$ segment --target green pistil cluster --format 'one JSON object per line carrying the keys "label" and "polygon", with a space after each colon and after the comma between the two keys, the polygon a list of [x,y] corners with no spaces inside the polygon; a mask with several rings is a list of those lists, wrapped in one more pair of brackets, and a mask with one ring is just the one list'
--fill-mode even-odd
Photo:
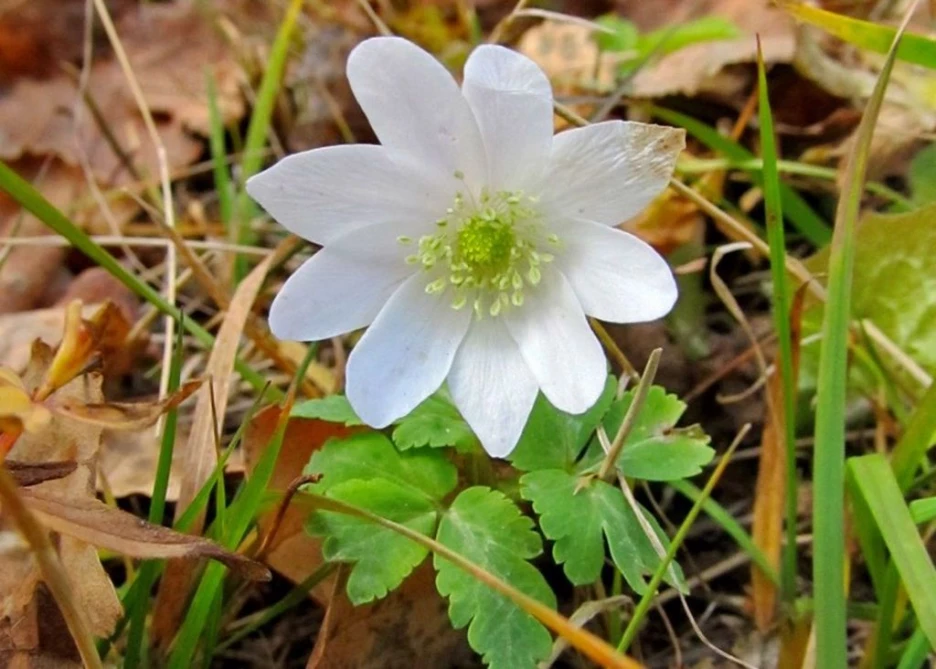
{"label": "green pistil cluster", "polygon": [[[470,304],[478,319],[485,315],[496,316],[512,306],[517,308],[523,304],[525,288],[539,285],[542,277],[541,266],[553,260],[553,254],[537,250],[544,242],[556,247],[560,240],[554,235],[544,236],[534,208],[535,200],[521,193],[503,192],[492,194],[484,191],[478,201],[467,201],[460,192],[445,217],[436,222],[437,232],[418,239],[416,252],[405,259],[408,263],[421,265],[424,270],[437,275],[425,288],[428,294],[451,294],[453,309],[461,309]],[[409,238],[401,238],[400,243],[412,243]]]}

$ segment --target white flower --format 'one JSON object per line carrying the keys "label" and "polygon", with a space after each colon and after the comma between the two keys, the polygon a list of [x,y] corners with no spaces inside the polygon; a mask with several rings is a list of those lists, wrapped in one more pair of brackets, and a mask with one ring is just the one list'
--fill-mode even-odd
{"label": "white flower", "polygon": [[552,91],[547,77],[530,59],[500,46],[480,46],[467,59],[462,89],[440,63],[415,45],[401,38],[370,38],[350,54],[347,71],[351,87],[382,145],[333,146],[291,155],[247,182],[247,191],[286,229],[324,247],[290,277],[272,305],[269,324],[277,338],[317,341],[370,325],[351,353],[347,368],[347,397],[363,421],[378,429],[405,415],[446,381],[455,403],[490,455],[507,455],[518,441],[538,391],[563,412],[582,413],[595,403],[606,381],[606,360],[585,316],[621,323],[655,320],[670,311],[678,293],[668,264],[647,243],[612,227],[638,213],[666,187],[685,137],[682,130],[630,122],[609,121],[553,135]]}

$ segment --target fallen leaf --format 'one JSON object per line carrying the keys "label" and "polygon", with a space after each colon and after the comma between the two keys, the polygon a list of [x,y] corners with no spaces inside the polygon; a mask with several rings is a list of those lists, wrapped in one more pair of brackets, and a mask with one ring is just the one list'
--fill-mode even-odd
{"label": "fallen leaf", "polygon": [[[752,539],[764,554],[777,573],[781,573],[781,558],[786,502],[786,489],[785,484],[787,472],[786,449],[786,421],[794,418],[785,416],[782,379],[778,371],[768,378],[766,389],[767,418],[762,432],[761,447],[753,506]],[[759,632],[766,634],[773,629],[776,618],[778,587],[752,562],[751,579],[751,596],[755,623]],[[796,293],[791,310],[790,318],[793,388],[797,388],[797,381],[799,370],[802,319],[805,291],[801,289]]]}
{"label": "fallen leaf", "polygon": [[77,470],[77,463],[73,461],[51,462],[45,463],[27,464],[7,459],[3,464],[12,476],[15,483],[21,487],[29,487],[43,482],[62,478]]}
{"label": "fallen leaf", "polygon": [[[273,569],[295,583],[301,582],[323,564],[320,548],[321,541],[305,533],[304,524],[313,507],[301,494],[296,494],[281,519],[275,535],[266,548],[265,560]],[[311,456],[330,438],[342,438],[356,431],[339,424],[313,419],[291,418],[287,425],[284,441],[268,488],[281,498],[294,480],[301,475]],[[257,413],[250,422],[243,441],[246,468],[249,475],[261,458],[274,433],[280,414],[279,406],[270,406]],[[277,512],[277,507],[272,507],[257,520],[261,536],[266,538],[272,530]],[[329,601],[332,579],[315,586],[311,593],[321,604]]]}
{"label": "fallen leaf", "polygon": [[749,89],[754,70],[743,75],[726,69],[732,65],[755,62],[757,52],[755,35],[759,36],[765,64],[790,63],[794,57],[796,43],[793,20],[767,0],[708,0],[694,4],[692,13],[688,18],[711,15],[730,20],[744,35],[735,39],[712,41],[690,45],[651,63],[636,74],[630,94],[638,97],[654,98],[678,94],[690,96],[709,95],[725,100],[735,99],[738,94]]}
{"label": "fallen leaf", "polygon": [[467,643],[464,632],[454,630],[448,618],[446,602],[439,596],[435,586],[435,571],[427,560],[409,576],[400,587],[381,600],[367,605],[353,606],[348,600],[343,587],[329,605],[329,614],[333,620],[331,628],[323,625],[320,634],[328,634],[318,639],[316,644],[327,644],[327,651],[311,658],[307,669],[341,669],[352,666],[358,669],[381,669],[418,666],[433,667],[474,666],[477,660]]}
{"label": "fallen leaf", "polygon": [[89,544],[135,558],[145,559],[209,558],[221,562],[243,578],[256,581],[269,580],[270,575],[266,567],[244,556],[229,552],[211,541],[195,536],[176,532],[168,528],[148,523],[134,515],[109,506],[92,497],[77,499],[31,489],[20,490],[23,500],[48,528],[61,534],[78,538]]}
{"label": "fallen leaf", "polygon": [[183,384],[178,391],[160,401],[152,402],[118,403],[84,403],[74,398],[68,398],[55,402],[51,405],[56,412],[75,421],[96,426],[100,428],[109,430],[132,431],[141,430],[154,424],[161,415],[178,406],[202,386],[202,380],[192,380]]}
{"label": "fallen leaf", "polygon": [[[75,471],[61,478],[37,484],[30,489],[39,493],[54,494],[78,500],[94,498],[95,463],[101,440],[101,429],[92,425],[78,423],[60,415],[53,414],[49,427],[36,434],[22,434],[8,456],[24,464],[40,464],[65,461],[75,461]],[[109,636],[122,613],[112,582],[100,563],[96,548],[71,536],[61,536],[56,543],[77,603],[87,612],[92,633],[98,636]],[[35,587],[38,580],[38,569],[30,554],[23,556],[0,556],[0,594],[0,611],[5,612],[0,622],[0,648],[6,639],[15,644],[16,626],[26,619],[29,607],[36,607],[41,596]],[[100,375],[90,374],[75,379],[57,391],[56,398],[74,398],[79,402],[93,403],[102,401]],[[27,388],[34,389],[42,382],[53,357],[53,352],[47,345],[37,342],[33,347],[33,356],[23,378]],[[8,573],[14,575],[18,589],[14,591],[3,588]],[[46,617],[36,618],[37,629],[33,631],[38,639]],[[30,650],[19,645],[13,645],[17,649]]]}

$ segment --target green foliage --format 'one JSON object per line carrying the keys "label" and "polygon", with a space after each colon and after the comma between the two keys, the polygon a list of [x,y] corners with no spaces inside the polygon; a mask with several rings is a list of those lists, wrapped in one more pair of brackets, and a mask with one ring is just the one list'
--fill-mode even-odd
{"label": "green foliage", "polygon": [[538,396],[518,445],[509,457],[514,467],[526,471],[548,468],[558,468],[570,471],[585,445],[613,401],[616,384],[614,377],[609,377],[602,395],[593,407],[583,414],[578,415],[566,414],[552,407],[542,394]]}
{"label": "green foliage", "polygon": [[[457,484],[457,471],[440,449],[419,448],[401,452],[381,433],[369,433],[329,442],[310,459],[307,471],[322,476],[313,487],[314,492],[365,510],[435,539],[527,594],[553,607],[556,599],[540,572],[527,561],[542,553],[541,539],[533,530],[533,522],[500,492],[478,487],[462,491],[447,510],[442,502]],[[546,629],[512,602],[439,556],[435,557],[439,592],[450,598],[450,616],[456,628],[469,624],[468,640],[492,667],[535,667],[536,662],[548,655],[552,640]],[[308,520],[307,531],[324,538],[323,553],[327,561],[353,562],[347,586],[348,597],[355,605],[382,597],[398,586],[427,557],[427,548],[388,528],[363,518],[331,511],[319,511]]]}
{"label": "green foliage", "polygon": [[[369,520],[338,513],[321,512],[312,516],[306,527],[310,533],[326,537],[323,546],[323,555],[327,561],[354,562],[347,583],[347,593],[351,602],[357,605],[382,597],[401,584],[404,579],[428,555],[428,549],[389,529],[375,525]],[[433,501],[418,491],[385,479],[348,480],[331,487],[327,495],[344,502],[355,505],[429,536],[434,532],[438,518],[438,510]]]}
{"label": "green foliage", "polygon": [[[556,605],[554,595],[540,572],[527,561],[542,553],[541,538],[534,532],[532,521],[521,514],[518,508],[501,493],[482,487],[473,487],[463,491],[455,500],[440,522],[437,538],[439,542],[509,583],[521,591],[551,607]],[[483,655],[484,661],[493,669],[518,669],[535,666],[537,662],[548,656],[551,646],[551,636],[542,625],[507,599],[443,558],[436,556],[433,561],[438,572],[437,587],[440,593],[450,598],[449,615],[454,626],[458,628],[468,625],[468,639],[472,647]]]}
{"label": "green foliage", "polygon": [[931,204],[936,202],[936,144],[930,144],[916,154],[911,162],[907,176],[912,196],[912,200],[919,205]]}
{"label": "green foliage", "polygon": [[[931,372],[936,371],[936,328],[931,327],[936,320],[936,275],[931,270],[932,258],[936,256],[936,227],[933,222],[936,211],[936,204],[931,204],[914,211],[900,214],[874,214],[864,217],[855,230],[854,276],[851,282],[852,300],[850,315],[852,319],[870,319],[904,351]],[[807,265],[817,275],[827,274],[829,251],[825,249],[808,260]]]}
{"label": "green foliage", "polygon": [[362,422],[344,395],[333,395],[325,397],[307,400],[296,404],[292,410],[291,415],[299,418],[318,419],[334,423],[339,423],[349,426],[355,426],[362,425]]}
{"label": "green foliage", "polygon": [[599,18],[597,22],[614,32],[610,33],[596,32],[594,38],[600,49],[620,53],[633,52],[633,56],[621,65],[628,70],[633,63],[641,61],[651,55],[666,55],[696,43],[733,39],[741,36],[739,29],[734,23],[722,17],[714,16],[703,17],[676,25],[670,26],[641,35],[633,22],[620,18],[612,13]]}
{"label": "green foliage", "polygon": [[[321,475],[321,481],[314,486],[315,491],[372,512],[428,536],[434,533],[438,519],[441,499],[455,488],[457,480],[457,469],[439,452],[425,450],[401,453],[380,433],[369,433],[342,440],[332,440],[310,460],[307,471]],[[354,562],[347,584],[347,594],[353,603],[358,604],[382,597],[401,584],[403,580],[427,555],[427,550],[403,536],[360,518],[324,511],[311,516],[306,529],[312,534],[325,537],[322,554],[328,561]]]}
{"label": "green foliage", "polygon": [[409,414],[399,420],[392,434],[393,442],[402,450],[425,446],[436,447],[453,446],[460,451],[469,451],[475,448],[476,438],[468,425],[447,396],[441,391],[426,399]]}
{"label": "green foliage", "polygon": [[378,433],[365,433],[341,440],[331,440],[319,451],[314,453],[306,469],[306,473],[321,475],[321,479],[314,487],[316,492],[327,494],[332,487],[346,481],[382,479],[396,483],[403,488],[414,491],[429,499],[440,499],[453,490],[457,481],[457,470],[441,453],[423,449],[401,454],[386,437]]}
{"label": "green foliage", "polygon": [[[877,53],[887,53],[895,39],[897,32],[894,27],[846,16],[811,6],[806,3],[781,0],[781,5],[799,20],[820,28],[844,41]],[[907,33],[903,35],[896,51],[896,57],[901,60],[931,68],[936,68],[936,40],[924,35]]]}
{"label": "green foliage", "polygon": [[[619,471],[626,476],[648,480],[663,481],[677,480],[698,474],[714,457],[714,450],[708,446],[710,438],[696,426],[680,429],[674,428],[686,408],[686,404],[660,386],[653,386],[649,391],[642,409],[633,424],[624,442],[623,448],[616,464]],[[633,400],[634,392],[630,391],[613,403],[604,418],[603,423],[609,438],[614,438]],[[579,469],[584,470],[599,463],[604,456],[604,452],[595,437]]]}
{"label": "green foliage", "polygon": [[[598,578],[605,558],[604,542],[607,542],[614,563],[630,586],[641,595],[646,589],[644,575],[652,573],[660,563],[660,558],[634,512],[619,489],[603,481],[580,477],[556,468],[527,473],[521,480],[523,498],[532,501],[535,510],[540,516],[540,524],[545,535],[555,541],[553,555],[556,562],[563,565],[566,575],[573,584],[582,585],[595,582]],[[642,510],[644,517],[654,529],[665,549],[668,545],[668,540],[647,512]]]}
{"label": "green foliage", "polygon": [[932,645],[936,645],[936,571],[888,461],[880,453],[865,456],[848,458],[849,487],[853,495],[861,498],[872,516],[895,565],[914,610],[919,625]]}

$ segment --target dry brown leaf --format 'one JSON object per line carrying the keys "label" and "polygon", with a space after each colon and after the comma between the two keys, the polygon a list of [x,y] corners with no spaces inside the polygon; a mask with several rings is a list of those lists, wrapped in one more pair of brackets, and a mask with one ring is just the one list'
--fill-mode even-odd
{"label": "dry brown leaf", "polygon": [[358,669],[403,669],[416,666],[434,667],[473,666],[477,659],[468,646],[464,633],[453,629],[448,618],[446,604],[435,589],[435,574],[430,561],[425,561],[404,582],[398,589],[373,604],[354,606],[349,602],[342,588],[329,606],[329,615],[333,618],[331,627],[323,626],[317,644],[327,644],[327,652],[314,654],[307,666],[311,669],[341,669],[352,666]]}
{"label": "dry brown leaf", "polygon": [[[297,494],[281,519],[273,539],[267,547],[265,561],[276,571],[295,583],[301,582],[322,565],[321,542],[304,532],[304,523],[314,508],[301,494]],[[348,436],[357,430],[339,424],[310,419],[292,418],[287,425],[282,447],[268,488],[281,496],[302,472],[312,455],[330,438]],[[248,473],[253,470],[273,436],[280,414],[279,406],[269,406],[255,415],[247,429],[243,444]],[[273,527],[277,509],[272,508],[258,520],[261,536],[267,537]],[[311,593],[321,604],[329,601],[332,578],[315,587]]]}
{"label": "dry brown leaf", "polygon": [[[787,471],[785,433],[785,419],[782,380],[779,373],[775,373],[767,380],[766,393],[767,417],[762,436],[760,456],[753,508],[752,539],[779,573],[781,556],[786,498],[785,480]],[[751,581],[751,595],[755,623],[760,633],[766,633],[774,626],[777,610],[777,586],[752,562]],[[795,295],[790,315],[792,352],[793,386],[797,386],[800,356],[802,315],[806,291],[801,287]]]}
{"label": "dry brown leaf", "polygon": [[[244,107],[238,91],[237,66],[208,16],[189,3],[149,4],[125,15],[116,27],[150,110],[154,114],[171,169],[192,163],[201,153],[202,143],[188,134],[192,132],[206,133],[209,127],[205,90],[206,71],[211,73],[216,81],[221,111],[226,123],[239,117]],[[20,79],[0,101],[0,158],[13,161],[26,154],[56,156],[69,165],[80,165],[79,151],[86,153],[95,177],[110,185],[127,184],[138,179],[109,144],[88,109],[83,110],[80,127],[76,129],[72,111],[75,105],[76,85],[72,76],[64,74],[45,80]],[[88,94],[102,114],[125,155],[129,156],[139,173],[157,175],[157,153],[148,138],[143,121],[119,64],[111,58],[94,63],[90,72]],[[32,114],[23,114],[22,109],[31,109]]]}
{"label": "dry brown leaf", "polygon": [[[270,254],[238,285],[216,338],[205,371],[205,376],[210,380],[198,395],[191,432],[190,442],[183,474],[177,514],[182,513],[205,483],[217,464],[216,439],[220,432],[220,426],[215,423],[224,419],[234,372],[234,362],[246,322],[274,257]],[[200,531],[203,515],[192,526],[193,531]]]}
{"label": "dry brown leaf", "polygon": [[[101,440],[101,428],[76,422],[54,413],[50,425],[39,434],[22,434],[10,452],[10,458],[26,464],[72,461],[76,463],[75,471],[62,478],[41,483],[30,489],[39,493],[54,494],[78,500],[94,498],[95,463]],[[64,535],[58,539],[57,546],[78,605],[87,612],[92,633],[98,636],[108,636],[122,613],[112,582],[101,565],[95,548],[78,539]],[[0,556],[0,598],[0,645],[24,651],[40,649],[23,647],[16,638],[31,619],[39,626],[24,636],[39,638],[47,616],[32,618],[30,612],[35,610],[43,594],[35,587],[38,581],[38,569],[29,553]],[[56,392],[57,399],[72,398],[82,402],[101,402],[100,376],[87,375],[75,379]],[[53,352],[47,345],[37,342],[33,348],[33,356],[24,377],[27,388],[34,389],[42,382],[53,357]]]}
{"label": "dry brown leaf", "polygon": [[[653,11],[641,12],[640,7],[626,6],[622,14],[646,31],[663,28],[703,16],[713,15],[728,19],[737,25],[744,36],[736,39],[712,41],[690,45],[658,59],[654,59],[639,71],[630,83],[626,93],[633,97],[654,98],[678,94],[688,95],[707,94],[732,102],[739,92],[749,86],[753,72],[743,74],[729,70],[729,66],[741,63],[754,63],[756,55],[755,34],[760,34],[765,62],[769,64],[792,62],[795,50],[794,23],[785,13],[772,6],[768,0],[703,0],[691,4],[691,11],[664,11],[657,9],[657,3],[652,3]],[[600,53],[592,37],[593,31],[586,26],[554,21],[545,21],[525,33],[518,46],[519,50],[543,67],[558,90],[564,92],[578,89],[608,91],[616,87],[616,70],[621,56],[611,53]]]}
{"label": "dry brown leaf", "polygon": [[69,398],[53,403],[54,411],[77,422],[85,423],[109,430],[132,431],[141,430],[154,424],[161,415],[179,405],[195,392],[203,384],[202,380],[192,380],[184,383],[179,390],[163,400],[155,402],[115,403],[84,403],[74,398]]}
{"label": "dry brown leaf", "polygon": [[63,478],[77,469],[77,463],[73,461],[54,462],[30,464],[21,463],[14,460],[6,459],[3,464],[12,476],[15,483],[21,487],[29,487],[47,481]]}
{"label": "dry brown leaf", "polygon": [[20,492],[24,501],[46,526],[60,534],[75,537],[95,546],[140,559],[210,558],[221,562],[242,577],[252,580],[269,580],[270,574],[266,567],[248,558],[228,551],[208,540],[193,535],[183,534],[161,526],[151,524],[131,514],[109,506],[91,497],[78,500],[52,493],[27,489]]}
{"label": "dry brown leaf", "polygon": [[744,91],[749,89],[754,74],[753,67],[749,72],[741,73],[731,70],[730,66],[743,63],[753,63],[756,59],[756,46],[755,35],[759,35],[765,64],[789,63],[793,61],[796,44],[794,23],[786,13],[778,9],[768,0],[707,0],[694,4],[692,13],[684,18],[689,19],[712,15],[730,20],[738,27],[743,36],[736,39],[712,41],[690,45],[664,57],[644,68],[635,76],[631,93],[635,96],[653,98],[677,94],[692,96],[702,94],[733,102]]}
{"label": "dry brown leaf", "polygon": [[[0,268],[0,314],[7,314],[37,307],[49,285],[59,271],[67,252],[66,247],[44,246],[21,246],[12,248]],[[23,178],[29,180],[54,205],[65,211],[69,210],[85,187],[80,170],[53,159],[42,160],[37,158],[28,157],[10,164]],[[30,237],[51,234],[46,225],[31,215],[22,213],[17,203],[4,191],[0,191],[0,235]],[[6,129],[0,119],[0,147],[4,145],[3,135]],[[4,98],[0,96],[0,111],[3,107]]]}
{"label": "dry brown leaf", "polygon": [[[784,521],[785,501],[786,456],[784,430],[781,418],[777,420],[778,412],[782,412],[782,388],[779,374],[774,374],[769,378],[766,392],[771,396],[768,400],[768,418],[763,430],[753,509],[752,539],[779,574]],[[755,564],[751,571],[751,597],[755,623],[760,632],[765,633],[772,628],[776,617],[778,588]]]}

